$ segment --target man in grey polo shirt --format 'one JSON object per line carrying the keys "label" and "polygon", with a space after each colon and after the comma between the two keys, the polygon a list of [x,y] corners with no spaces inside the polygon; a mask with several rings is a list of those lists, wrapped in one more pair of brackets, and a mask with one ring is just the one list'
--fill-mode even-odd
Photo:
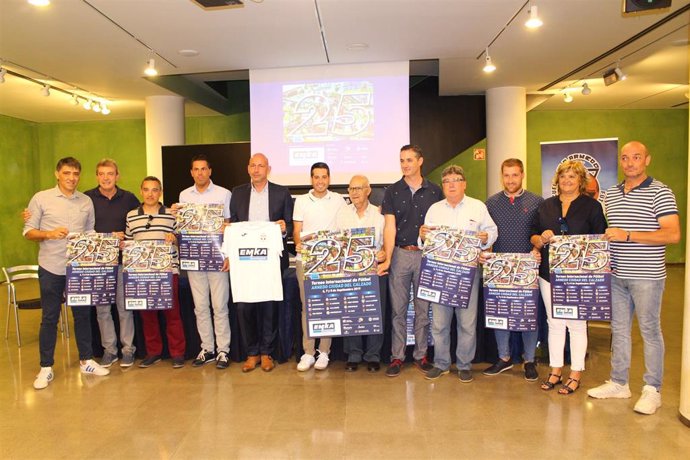
{"label": "man in grey polo shirt", "polygon": [[[28,239],[39,243],[39,282],[42,304],[42,318],[39,336],[40,363],[41,369],[33,384],[35,389],[45,389],[54,378],[53,368],[57,329],[66,282],[66,236],[72,232],[88,232],[94,230],[94,208],[91,199],[77,190],[82,165],[75,158],[67,157],[58,161],[55,174],[57,181],[56,187],[36,193],[28,205],[30,216],[24,226],[23,235]],[[82,373],[101,376],[109,374],[109,370],[102,367],[93,360],[90,314],[90,307],[73,307],[74,328],[80,361],[80,369]]]}
{"label": "man in grey polo shirt", "polygon": [[[200,367],[207,363],[215,361],[217,369],[226,369],[229,365],[229,352],[231,335],[228,312],[228,304],[230,292],[228,273],[223,271],[216,272],[204,271],[187,271],[194,302],[197,327],[201,341],[201,350],[192,364],[193,367]],[[179,203],[223,204],[225,221],[229,223],[230,213],[229,206],[232,193],[227,189],[211,182],[212,169],[208,159],[204,154],[192,157],[190,173],[194,180],[194,185],[182,191],[179,196]],[[213,310],[213,322],[210,313],[211,306]]]}

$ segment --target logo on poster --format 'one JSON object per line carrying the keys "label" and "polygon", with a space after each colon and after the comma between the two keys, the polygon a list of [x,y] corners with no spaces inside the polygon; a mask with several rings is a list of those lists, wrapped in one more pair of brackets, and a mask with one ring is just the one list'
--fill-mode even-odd
{"label": "logo on poster", "polygon": [[563,306],[554,306],[554,318],[573,319],[578,319],[578,314],[577,307]]}
{"label": "logo on poster", "polygon": [[490,316],[486,316],[486,327],[496,329],[508,330],[507,318],[496,317]]}
{"label": "logo on poster", "polygon": [[145,299],[126,299],[126,309],[129,310],[145,310],[147,307],[147,299],[143,298]]}
{"label": "logo on poster", "polygon": [[71,294],[67,296],[67,304],[70,306],[86,306],[91,305],[91,294]]}

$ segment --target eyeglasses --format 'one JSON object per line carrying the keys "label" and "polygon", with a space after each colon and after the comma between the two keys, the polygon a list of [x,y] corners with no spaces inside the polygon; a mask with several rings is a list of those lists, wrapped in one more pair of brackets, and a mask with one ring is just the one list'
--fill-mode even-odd
{"label": "eyeglasses", "polygon": [[362,186],[358,187],[350,187],[347,189],[349,193],[361,192],[367,188],[365,187],[361,187]]}
{"label": "eyeglasses", "polygon": [[558,222],[560,225],[560,229],[561,235],[564,235],[568,233],[569,229],[569,227],[567,221],[565,217],[560,217],[558,218]]}
{"label": "eyeglasses", "polygon": [[453,179],[444,179],[442,180],[442,184],[447,184],[454,183],[465,182],[465,179],[463,178],[455,178]]}

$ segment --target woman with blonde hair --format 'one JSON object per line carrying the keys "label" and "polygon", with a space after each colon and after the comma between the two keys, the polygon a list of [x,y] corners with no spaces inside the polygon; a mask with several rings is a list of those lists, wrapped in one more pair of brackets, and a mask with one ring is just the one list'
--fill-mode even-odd
{"label": "woman with blonde hair", "polygon": [[585,368],[585,358],[587,346],[587,322],[582,320],[554,319],[552,313],[548,245],[552,238],[556,235],[603,234],[607,226],[602,207],[599,202],[586,194],[587,180],[587,171],[580,161],[568,160],[559,164],[553,179],[553,183],[557,191],[557,195],[547,199],[539,206],[532,227],[531,243],[541,251],[540,277],[539,282],[541,294],[546,308],[549,329],[548,338],[551,370],[548,377],[541,385],[541,389],[546,391],[551,390],[562,381],[566,328],[570,333],[571,365],[569,378],[558,390],[559,394],[568,395],[576,391],[580,387],[581,374]]}

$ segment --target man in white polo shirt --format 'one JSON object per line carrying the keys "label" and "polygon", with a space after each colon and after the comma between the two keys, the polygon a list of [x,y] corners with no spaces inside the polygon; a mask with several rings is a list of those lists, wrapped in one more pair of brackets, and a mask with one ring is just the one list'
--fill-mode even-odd
{"label": "man in white polo shirt", "polygon": [[328,356],[330,352],[331,338],[321,338],[319,345],[319,356],[315,360],[315,339],[308,338],[308,330],[306,324],[306,307],[304,289],[304,272],[300,255],[301,245],[301,233],[311,233],[321,230],[336,230],[336,216],[339,210],[346,204],[342,196],[329,190],[330,180],[330,170],[327,164],[322,162],[317,162],[311,166],[311,177],[312,189],[307,193],[296,198],[293,216],[294,229],[293,236],[298,253],[296,261],[296,269],[302,307],[302,323],[304,352],[297,366],[298,371],[306,371],[313,366],[318,370],[323,370],[327,368],[329,360]]}
{"label": "man in white polo shirt", "polygon": [[[228,312],[228,305],[230,289],[228,273],[220,271],[216,272],[206,271],[187,271],[194,302],[197,327],[201,342],[201,349],[197,357],[192,363],[193,368],[215,361],[217,369],[226,369],[229,365],[229,352],[231,335]],[[179,196],[180,203],[214,204],[223,204],[224,208],[223,214],[226,222],[230,221],[230,211],[229,206],[232,193],[227,189],[217,185],[211,181],[212,168],[208,158],[204,155],[197,155],[192,158],[190,172],[194,181],[194,185],[182,191]],[[213,322],[210,311],[211,306],[213,310]]]}

